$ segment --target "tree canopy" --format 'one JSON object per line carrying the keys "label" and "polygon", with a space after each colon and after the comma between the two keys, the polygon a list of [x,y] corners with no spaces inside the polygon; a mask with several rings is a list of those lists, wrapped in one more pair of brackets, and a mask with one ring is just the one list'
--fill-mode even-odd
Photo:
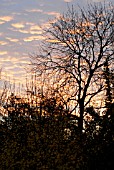
{"label": "tree canopy", "polygon": [[[108,7],[104,4],[95,5],[95,4],[93,5],[89,5],[87,10],[81,8],[78,14],[73,7],[69,8],[67,13],[61,16],[50,23],[50,27],[45,30],[46,39],[42,48],[43,50],[41,55],[33,56],[34,61],[33,63],[34,69],[41,74],[45,74],[48,79],[55,84],[55,87],[58,91],[58,93],[63,95],[63,98],[66,103],[73,102],[72,107],[70,107],[71,113],[75,110],[78,110],[79,116],[79,126],[81,131],[83,128],[84,108],[89,104],[91,105],[93,101],[105,89],[105,83],[103,77],[103,68],[107,60],[109,67],[113,67],[113,62],[114,50],[113,46],[114,42],[114,11],[110,4]],[[100,98],[99,102],[102,100]]]}

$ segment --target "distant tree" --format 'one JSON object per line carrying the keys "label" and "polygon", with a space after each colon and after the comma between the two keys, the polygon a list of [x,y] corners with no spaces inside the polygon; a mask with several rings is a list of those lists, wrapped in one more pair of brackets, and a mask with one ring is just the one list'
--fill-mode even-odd
{"label": "distant tree", "polygon": [[108,64],[108,60],[106,60],[106,62],[104,64],[104,76],[105,82],[106,94],[106,98],[105,102],[106,108],[109,108],[112,102],[112,98],[111,85],[111,80],[110,82],[111,78],[111,75]]}
{"label": "distant tree", "polygon": [[[1,155],[0,159],[1,165],[4,169],[18,169],[18,167],[21,169],[25,169],[29,167],[29,169],[53,169],[57,167],[58,169],[62,168],[68,169],[68,167],[74,167],[79,164],[81,165],[81,161],[76,161],[74,156],[78,157],[82,151],[80,149],[80,143],[73,141],[74,136],[70,141],[69,135],[66,130],[68,129],[72,131],[73,124],[67,116],[66,111],[62,105],[57,105],[56,99],[52,98],[47,98],[49,99],[44,98],[39,104],[38,110],[41,106],[42,111],[41,117],[26,117],[25,114],[34,115],[34,110],[31,111],[30,106],[26,106],[20,98],[17,98],[13,93],[9,97],[9,101],[4,108],[7,110],[8,114],[3,125],[0,126],[1,128],[0,132],[1,134],[0,139],[1,137]],[[72,153],[73,146],[75,146],[71,143],[76,144],[75,147],[78,151]],[[20,100],[20,103],[17,103],[17,99]],[[79,140],[79,138],[76,139]],[[42,108],[41,105],[42,103]]]}
{"label": "distant tree", "polygon": [[102,68],[108,59],[110,67],[113,56],[114,54],[113,46],[114,40],[114,14],[113,5],[108,6],[100,4],[95,4],[93,5],[89,5],[87,10],[81,8],[78,14],[73,8],[69,8],[67,13],[61,16],[50,23],[50,27],[45,30],[46,39],[44,43],[42,48],[43,50],[41,55],[32,56],[34,69],[41,74],[45,74],[47,79],[54,83],[58,90],[58,91],[63,97],[66,102],[73,102],[71,109],[71,113],[77,109],[79,114],[78,126],[81,132],[83,128],[84,108],[91,102],[93,98],[101,92],[104,88],[104,82],[102,74]]}

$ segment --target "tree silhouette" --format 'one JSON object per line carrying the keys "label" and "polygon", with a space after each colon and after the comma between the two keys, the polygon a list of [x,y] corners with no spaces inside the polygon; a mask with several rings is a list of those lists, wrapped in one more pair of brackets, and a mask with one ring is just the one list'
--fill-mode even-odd
{"label": "tree silhouette", "polygon": [[93,5],[89,5],[87,10],[81,8],[79,13],[76,12],[73,7],[68,9],[68,12],[50,23],[50,28],[45,30],[46,38],[42,48],[42,55],[33,56],[32,59],[35,61],[32,63],[34,68],[41,74],[47,75],[47,78],[56,85],[57,84],[58,93],[62,94],[64,96],[66,103],[73,101],[73,105],[70,109],[72,114],[73,110],[78,110],[79,116],[78,125],[81,132],[83,128],[84,111],[84,107],[88,106],[89,103],[91,103],[92,99],[101,92],[104,88],[104,82],[102,74],[102,68],[106,62],[106,60],[110,61],[108,65],[111,65],[111,61],[113,57],[114,52],[113,48],[114,36],[114,12],[110,5],[108,6],[100,4],[95,4]]}
{"label": "tree silhouette", "polygon": [[[42,104],[42,112],[47,111],[45,115],[42,114],[41,117],[29,117],[25,116],[26,112],[27,112],[29,116],[33,114],[34,116],[34,110],[31,111],[30,106],[23,105],[22,99],[16,106],[16,102],[17,97],[13,93],[9,98],[8,105],[6,102],[5,108],[8,113],[8,117],[6,117],[5,121],[1,127],[1,149],[1,155],[0,159],[2,168],[5,169],[19,169],[17,168],[24,169],[28,168],[31,169],[54,169],[55,167],[68,169],[68,167],[74,168],[79,163],[81,167],[81,162],[78,161],[74,162],[74,156],[78,157],[79,154],[80,157],[80,152],[83,152],[79,149],[81,144],[78,144],[79,137],[77,141],[73,141],[73,138],[69,138],[69,136],[66,129],[70,129],[72,133],[73,132],[72,128],[76,125],[70,122],[69,116],[68,118],[66,111],[62,105],[57,105],[57,101],[53,98],[43,99]],[[73,147],[72,143],[75,143],[75,148],[79,151],[75,153],[75,150],[72,154]],[[26,111],[29,107],[28,112]],[[40,108],[41,101],[39,105]],[[67,159],[67,164],[65,163]]]}
{"label": "tree silhouette", "polygon": [[106,87],[105,86],[106,90],[106,105],[105,103],[106,107],[106,108],[110,108],[110,106],[112,102],[112,97],[111,88],[110,77],[111,77],[109,68],[108,64],[108,60],[107,59],[104,65],[104,75]]}

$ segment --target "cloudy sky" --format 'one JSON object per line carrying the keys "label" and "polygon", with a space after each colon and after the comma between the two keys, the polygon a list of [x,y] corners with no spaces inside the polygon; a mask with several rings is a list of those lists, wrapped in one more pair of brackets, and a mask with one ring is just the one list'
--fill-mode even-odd
{"label": "cloudy sky", "polygon": [[[29,62],[29,54],[36,53],[41,40],[43,39],[42,34],[42,30],[40,26],[44,28],[48,27],[48,23],[49,19],[53,19],[55,17],[59,16],[59,14],[65,12],[67,9],[67,2],[70,5],[74,4],[74,5],[78,10],[77,6],[85,6],[89,2],[98,2],[102,0],[0,0],[0,68],[2,68],[2,75],[3,75],[7,77],[18,79],[22,79],[21,80],[25,78],[25,71],[24,69]],[[114,2],[114,0],[106,0],[106,2]]]}

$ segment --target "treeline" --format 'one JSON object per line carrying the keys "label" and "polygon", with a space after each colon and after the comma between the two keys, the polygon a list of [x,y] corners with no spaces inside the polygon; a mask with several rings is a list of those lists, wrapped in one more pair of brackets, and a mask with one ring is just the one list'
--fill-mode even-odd
{"label": "treeline", "polygon": [[85,112],[91,117],[89,120],[85,120],[83,133],[80,133],[75,115],[74,116],[69,114],[68,110],[65,110],[61,104],[58,105],[55,98],[44,98],[40,101],[39,105],[33,107],[31,104],[21,101],[21,98],[16,98],[16,96],[12,94],[10,97],[10,100],[8,104],[4,105],[4,109],[6,109],[8,114],[0,124],[0,154],[0,164],[1,170],[22,170],[31,169],[41,170],[45,169],[54,170],[56,169],[61,170],[66,169],[77,170],[75,169],[84,170],[100,170],[104,169],[109,170],[113,169],[114,165],[113,156],[114,158],[114,103],[112,103],[110,107],[106,112],[108,112],[108,118],[105,113],[105,116],[101,116],[95,111],[93,107],[86,108]]}

